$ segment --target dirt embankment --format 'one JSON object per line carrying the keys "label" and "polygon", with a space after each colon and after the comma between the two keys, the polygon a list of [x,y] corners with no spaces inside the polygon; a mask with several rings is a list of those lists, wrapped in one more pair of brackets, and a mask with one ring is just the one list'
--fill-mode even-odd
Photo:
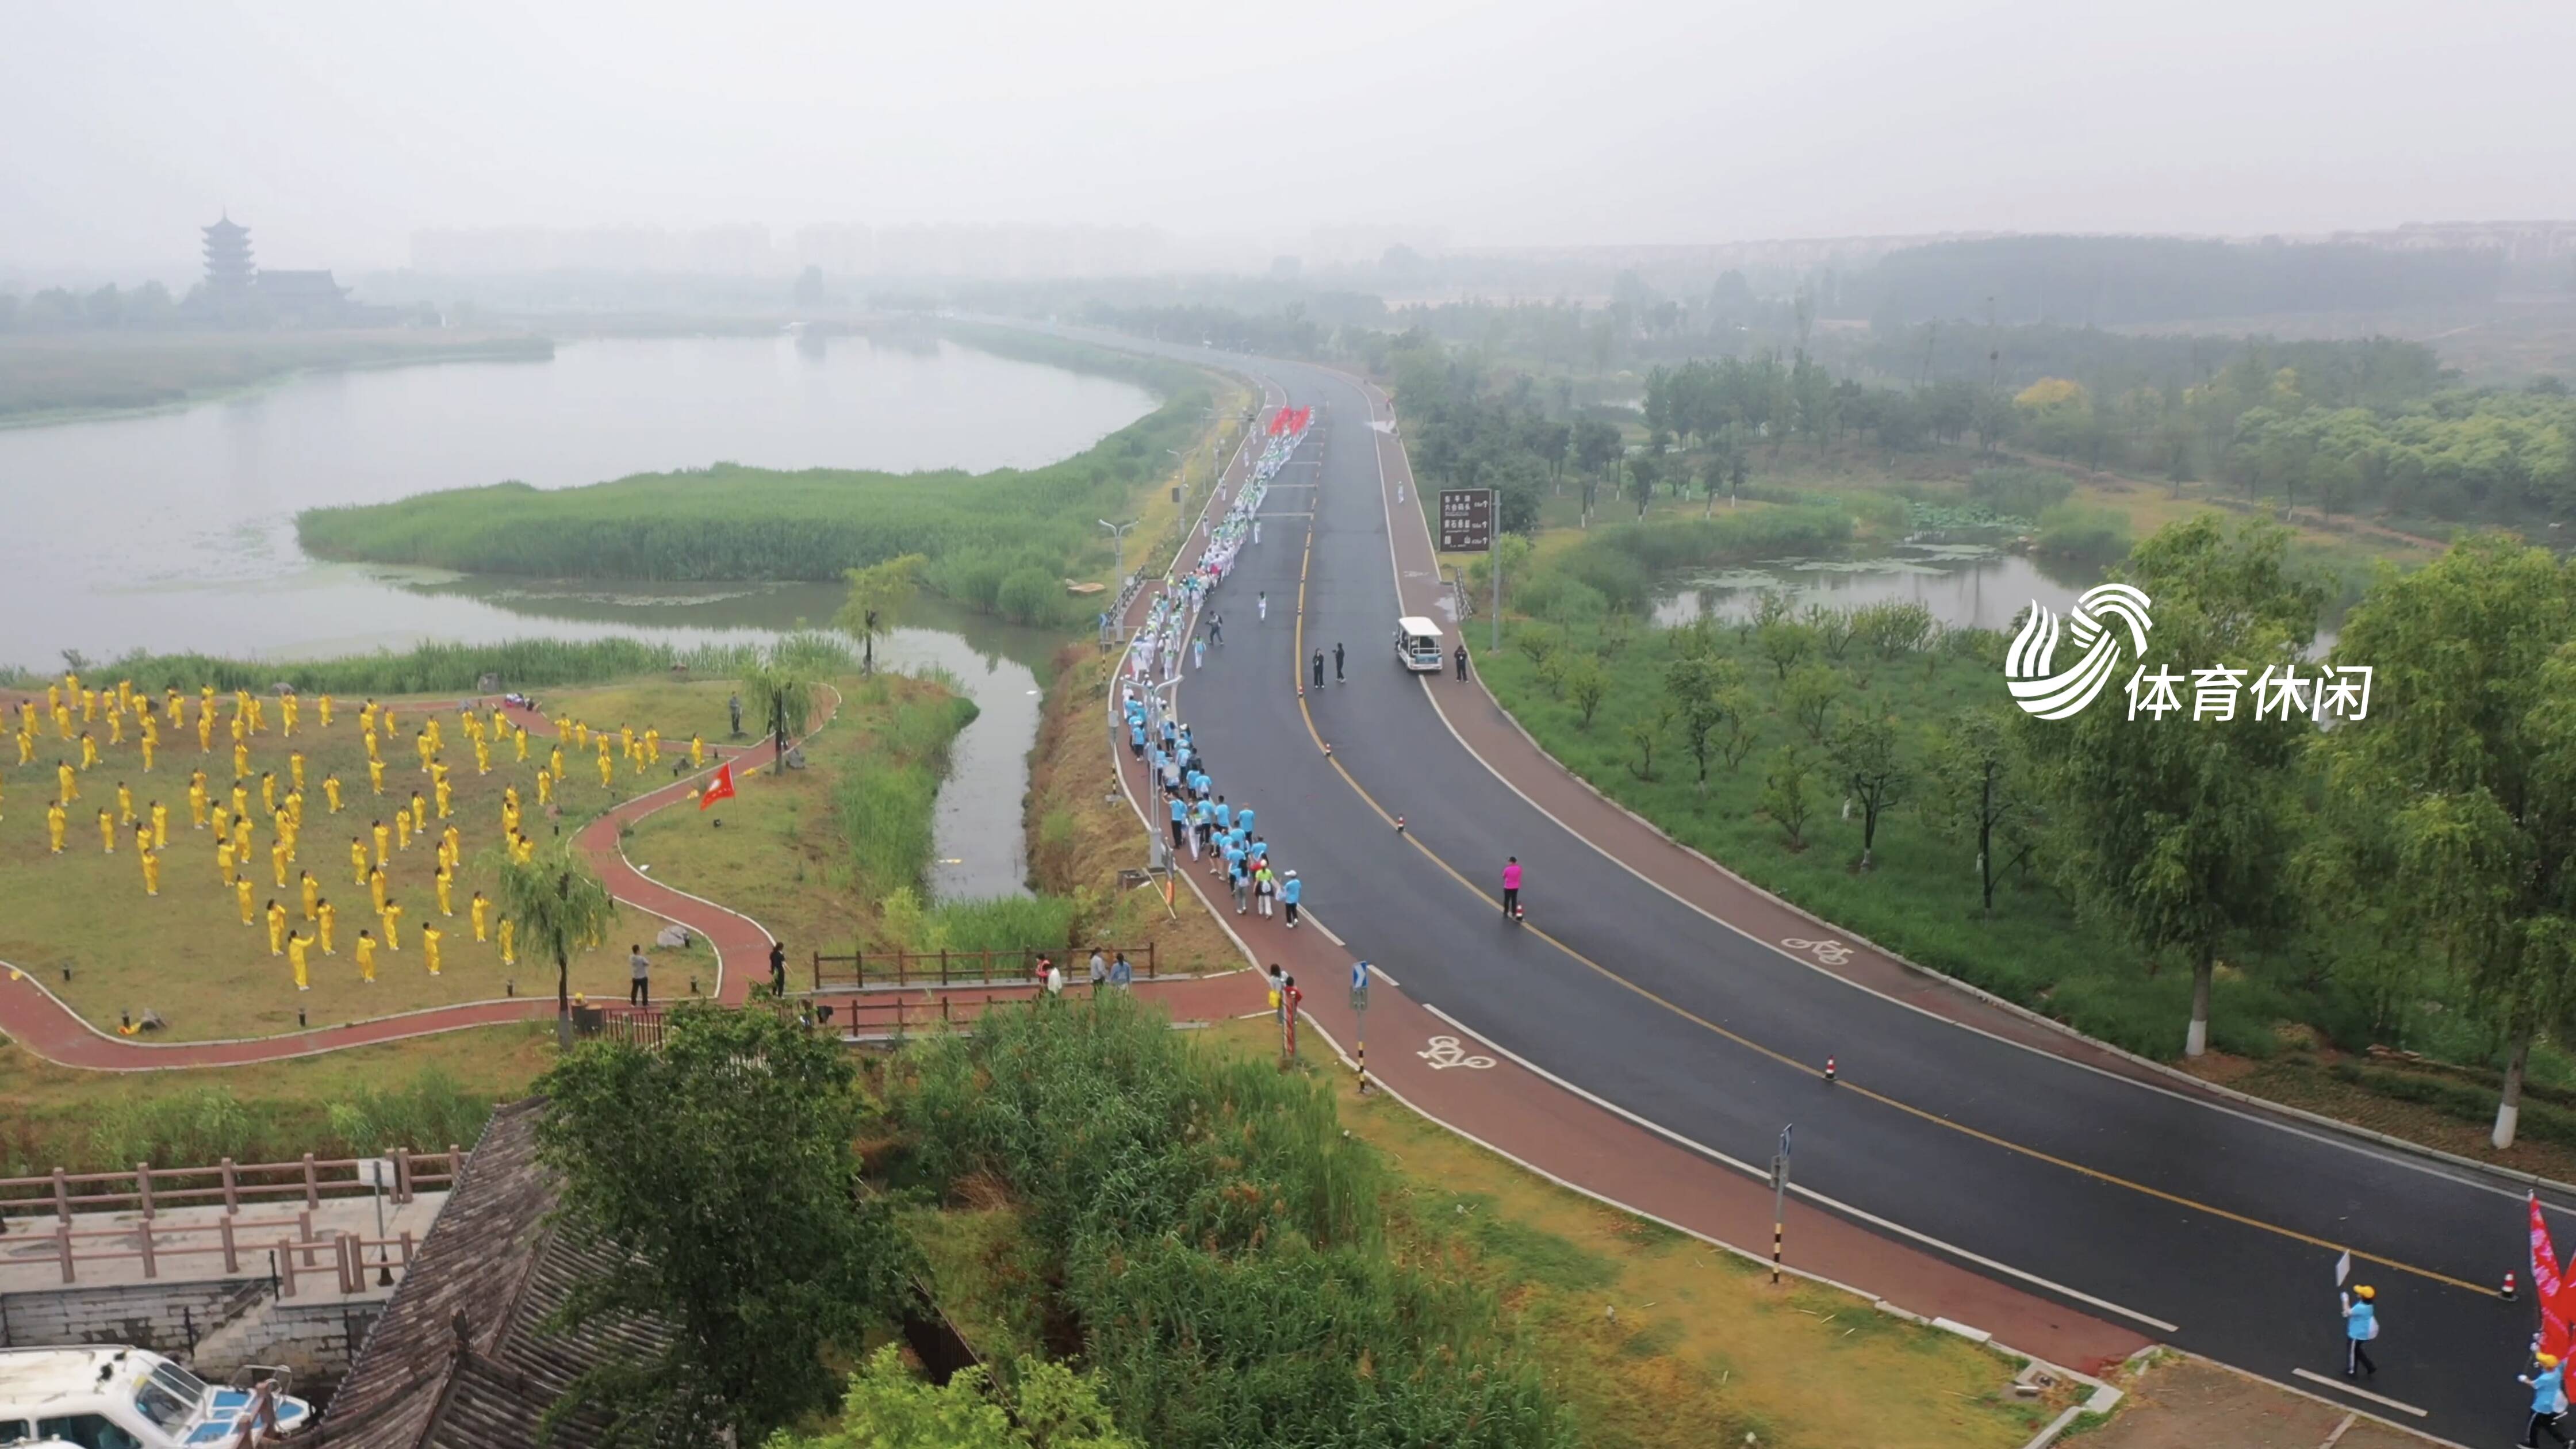
{"label": "dirt embankment", "polygon": [[1047,893],[1099,901],[1106,927],[1099,935],[1120,941],[1154,940],[1162,968],[1228,969],[1244,964],[1240,950],[1185,886],[1177,891],[1167,914],[1158,887],[1121,890],[1120,871],[1144,867],[1149,846],[1145,828],[1119,789],[1106,729],[1107,688],[1115,660],[1087,642],[1067,646],[1056,658],[1031,756],[1030,794],[1025,819],[1028,858],[1036,887]]}

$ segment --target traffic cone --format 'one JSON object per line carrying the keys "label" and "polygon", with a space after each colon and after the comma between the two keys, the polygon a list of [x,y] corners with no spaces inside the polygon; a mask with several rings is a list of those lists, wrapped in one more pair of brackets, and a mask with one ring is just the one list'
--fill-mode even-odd
{"label": "traffic cone", "polygon": [[2500,1297],[2506,1301],[2515,1301],[2517,1290],[2516,1275],[2512,1270],[2508,1270],[2504,1276],[2500,1290]]}
{"label": "traffic cone", "polygon": [[1405,819],[1402,815],[1398,815],[1395,819],[1395,829],[1398,834],[1405,833]]}
{"label": "traffic cone", "polygon": [[1837,1080],[1837,1065],[1834,1057],[1829,1056],[1825,1065],[1823,1076],[1826,1083],[1831,1084]]}

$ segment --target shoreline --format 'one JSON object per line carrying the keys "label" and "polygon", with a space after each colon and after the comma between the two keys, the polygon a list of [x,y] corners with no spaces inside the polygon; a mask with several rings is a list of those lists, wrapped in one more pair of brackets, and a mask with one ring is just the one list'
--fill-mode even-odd
{"label": "shoreline", "polygon": [[[555,338],[532,336],[528,342],[511,344],[495,339],[492,343],[406,356],[352,359],[340,362],[294,365],[244,383],[193,391],[180,398],[128,406],[60,408],[0,413],[0,431],[130,420],[182,412],[198,407],[237,401],[280,388],[308,376],[451,363],[550,362],[559,344]],[[535,343],[543,343],[543,353],[536,351]]]}

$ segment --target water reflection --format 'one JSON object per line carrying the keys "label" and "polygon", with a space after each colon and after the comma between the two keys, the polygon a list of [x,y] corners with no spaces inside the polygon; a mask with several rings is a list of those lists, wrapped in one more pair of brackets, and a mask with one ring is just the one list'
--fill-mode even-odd
{"label": "water reflection", "polygon": [[2098,568],[2037,559],[1984,543],[1908,542],[1892,546],[1884,555],[1865,558],[1788,558],[1679,577],[1653,603],[1655,623],[1670,627],[1705,616],[1733,622],[1751,616],[1762,593],[1776,590],[1788,594],[1800,610],[1812,603],[1845,610],[1882,602],[1918,602],[1944,626],[2004,629],[2034,599],[2061,612],[2102,575]]}

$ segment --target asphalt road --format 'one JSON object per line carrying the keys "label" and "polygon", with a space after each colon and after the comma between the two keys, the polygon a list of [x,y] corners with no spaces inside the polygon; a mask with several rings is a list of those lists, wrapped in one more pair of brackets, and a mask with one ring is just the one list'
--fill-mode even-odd
{"label": "asphalt road", "polygon": [[[2534,1308],[2497,1299],[2491,1285],[2525,1260],[2523,1203],[2514,1192],[2362,1143],[2161,1092],[1942,1022],[1809,968],[1701,916],[1627,872],[1504,787],[1450,732],[1425,695],[1453,679],[1410,675],[1392,657],[1396,596],[1385,501],[1366,399],[1347,377],[1298,364],[1228,355],[1222,361],[1283,387],[1291,405],[1317,405],[1317,428],[1265,502],[1263,537],[1214,597],[1226,640],[1182,686],[1179,703],[1231,803],[1254,805],[1275,862],[1301,870],[1307,906],[1421,999],[1493,1043],[1655,1125],[1743,1161],[1767,1162],[1783,1124],[1796,1123],[1794,1181],[1862,1222],[2194,1351],[2452,1440],[2496,1442],[2523,1422],[2518,1385]],[[2344,1246],[2380,1296],[2379,1374],[2361,1386],[2424,1415],[2345,1395],[2333,1262]],[[1347,647],[1349,683],[1316,694],[1312,719],[1358,791],[1322,757],[1295,696],[1316,648]],[[1531,930],[1501,919],[1498,877],[1507,853],[1521,858]],[[1809,1068],[1836,1055],[1846,1086],[1828,1086]],[[1381,811],[1403,815],[1419,849],[1396,836]],[[1296,653],[1302,571],[1306,659]],[[1267,591],[1269,620],[1256,622],[1255,594]]]}

